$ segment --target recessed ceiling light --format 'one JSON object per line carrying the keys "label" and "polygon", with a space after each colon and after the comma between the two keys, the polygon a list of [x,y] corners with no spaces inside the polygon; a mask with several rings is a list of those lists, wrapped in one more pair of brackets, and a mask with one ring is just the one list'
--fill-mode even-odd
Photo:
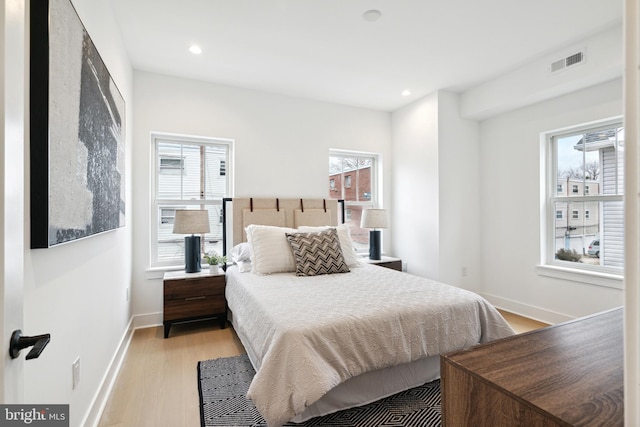
{"label": "recessed ceiling light", "polygon": [[363,13],[363,19],[369,22],[374,22],[380,19],[380,18],[382,14],[380,10],[373,9],[367,11]]}
{"label": "recessed ceiling light", "polygon": [[402,91],[402,96],[406,97],[407,96],[411,95],[411,92],[407,89],[406,89]]}
{"label": "recessed ceiling light", "polygon": [[198,46],[197,45],[193,45],[189,47],[189,51],[194,54],[198,55],[202,53],[202,49]]}

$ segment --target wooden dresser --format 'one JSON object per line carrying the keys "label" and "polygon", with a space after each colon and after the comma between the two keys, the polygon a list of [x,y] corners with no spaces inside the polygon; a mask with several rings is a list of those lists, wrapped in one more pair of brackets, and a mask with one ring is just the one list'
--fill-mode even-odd
{"label": "wooden dresser", "polygon": [[517,426],[624,426],[623,393],[623,314],[621,308],[481,345],[471,349],[441,356],[441,374],[443,426],[470,426],[512,427]]}

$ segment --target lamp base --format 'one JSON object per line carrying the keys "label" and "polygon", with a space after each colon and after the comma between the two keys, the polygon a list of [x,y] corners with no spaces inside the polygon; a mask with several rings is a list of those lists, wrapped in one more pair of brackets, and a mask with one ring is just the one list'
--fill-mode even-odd
{"label": "lamp base", "polygon": [[369,241],[369,259],[374,260],[381,260],[381,234],[380,230],[370,230]]}
{"label": "lamp base", "polygon": [[185,272],[190,273],[201,272],[200,240],[200,236],[191,235],[193,236],[185,236]]}

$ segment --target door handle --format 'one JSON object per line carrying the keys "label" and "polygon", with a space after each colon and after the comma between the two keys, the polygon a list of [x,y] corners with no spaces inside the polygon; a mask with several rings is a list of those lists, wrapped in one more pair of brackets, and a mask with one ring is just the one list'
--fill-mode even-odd
{"label": "door handle", "polygon": [[46,334],[34,336],[23,336],[20,329],[13,331],[10,341],[10,345],[9,352],[12,359],[17,358],[21,350],[33,346],[33,347],[26,357],[27,360],[31,359],[38,358],[50,340],[50,334]]}

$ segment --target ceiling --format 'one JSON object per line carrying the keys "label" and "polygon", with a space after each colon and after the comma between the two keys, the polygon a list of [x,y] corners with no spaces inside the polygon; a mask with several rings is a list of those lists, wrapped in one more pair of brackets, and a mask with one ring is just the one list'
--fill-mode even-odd
{"label": "ceiling", "polygon": [[[461,91],[510,71],[538,57],[548,54],[622,22],[622,2],[617,0],[232,0],[111,0],[119,23],[126,48],[135,69],[270,92],[385,111],[392,111],[436,90]],[[377,21],[366,21],[362,14],[371,9],[379,10],[382,15]],[[191,54],[188,49],[193,43],[203,48],[200,55]],[[408,97],[401,94],[406,88],[412,92]]]}

